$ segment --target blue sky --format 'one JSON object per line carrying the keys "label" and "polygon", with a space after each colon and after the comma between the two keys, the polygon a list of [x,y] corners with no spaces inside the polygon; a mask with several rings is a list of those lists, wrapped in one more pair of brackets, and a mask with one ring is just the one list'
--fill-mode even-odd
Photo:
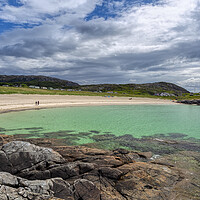
{"label": "blue sky", "polygon": [[100,5],[96,5],[95,9],[90,13],[89,13],[85,19],[87,20],[91,20],[95,18],[103,18],[106,20],[110,18],[120,17],[122,12],[131,8],[134,6],[139,6],[151,4],[152,5],[159,3],[158,0],[104,0]]}
{"label": "blue sky", "polygon": [[8,0],[8,2],[7,0],[8,4],[16,7],[19,7],[23,5],[23,3],[18,0]]}
{"label": "blue sky", "polygon": [[28,75],[32,74],[39,75],[39,74],[61,78],[77,82],[81,84],[110,83],[141,83],[163,81],[172,82],[191,90],[200,91],[200,39],[199,35],[200,27],[200,15],[199,11],[200,7],[199,0],[106,0],[37,0],[0,0],[0,74],[23,74]]}
{"label": "blue sky", "polygon": [[[94,9],[92,12],[88,13],[84,19],[87,21],[98,18],[103,18],[106,20],[110,18],[115,18],[120,17],[122,12],[131,8],[134,6],[138,7],[139,6],[151,4],[149,5],[156,5],[160,2],[157,0],[103,0],[101,4],[99,4],[95,5]],[[0,33],[14,29],[19,28],[26,28],[24,29],[30,28],[34,28],[32,27],[37,26],[40,24],[34,23],[21,23],[20,21],[16,23],[13,23],[8,20],[0,20]],[[24,3],[19,0],[8,0],[6,4],[5,2],[2,7],[4,7],[8,5],[10,6],[17,7],[15,8],[23,7]],[[46,19],[48,19],[46,18],[52,19],[56,16],[49,15],[47,14],[42,17]]]}

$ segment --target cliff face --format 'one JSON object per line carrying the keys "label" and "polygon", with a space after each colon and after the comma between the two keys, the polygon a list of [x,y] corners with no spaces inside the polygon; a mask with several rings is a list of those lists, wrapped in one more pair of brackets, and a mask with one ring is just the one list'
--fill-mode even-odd
{"label": "cliff face", "polygon": [[63,80],[51,77],[43,76],[30,76],[18,75],[20,76],[14,75],[9,76],[5,75],[0,75],[0,82],[9,83],[19,83],[23,84],[24,83],[30,85],[28,84],[33,84],[48,83],[46,84],[52,83],[57,84],[63,87],[68,86],[80,86],[77,83],[65,80]]}

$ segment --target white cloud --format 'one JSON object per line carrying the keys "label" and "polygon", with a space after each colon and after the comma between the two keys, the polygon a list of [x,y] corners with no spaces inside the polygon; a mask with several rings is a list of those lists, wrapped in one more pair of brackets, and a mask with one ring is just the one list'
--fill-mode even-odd
{"label": "white cloud", "polygon": [[50,0],[21,0],[18,2],[22,4],[22,5],[18,7],[13,6],[8,4],[8,3],[4,6],[3,6],[1,11],[0,12],[0,19],[7,20],[5,21],[16,23],[31,23],[35,24],[36,23],[43,22],[50,15],[54,16],[66,14],[64,13],[72,13],[81,11],[85,14],[91,11],[92,11],[99,0]]}
{"label": "white cloud", "polygon": [[[126,9],[122,9],[122,2],[115,3],[120,16],[106,20],[103,18],[95,18],[89,21],[83,20],[87,15],[94,10],[96,3],[101,3],[101,1],[87,0],[70,0],[66,1],[62,0],[57,1],[55,0],[23,0],[24,5],[19,8],[7,5],[0,12],[0,18],[13,22],[43,23],[41,25],[30,29],[18,28],[0,35],[0,73],[6,73],[5,66],[8,68],[7,72],[12,73],[13,67],[21,73],[20,69],[25,71],[25,73],[43,73],[81,82],[85,81],[110,82],[126,82],[133,80],[140,82],[169,81],[184,85],[184,81],[200,75],[200,38],[199,34],[200,28],[200,19],[199,12],[200,4],[199,0],[161,0],[160,4],[154,5],[130,6]],[[43,18],[48,14],[56,17],[47,18]],[[114,7],[109,4],[110,10]]]}
{"label": "white cloud", "polygon": [[198,77],[194,77],[181,81],[180,81],[177,83],[187,88],[191,91],[195,92],[199,92],[200,90],[199,91],[200,87],[200,74]]}

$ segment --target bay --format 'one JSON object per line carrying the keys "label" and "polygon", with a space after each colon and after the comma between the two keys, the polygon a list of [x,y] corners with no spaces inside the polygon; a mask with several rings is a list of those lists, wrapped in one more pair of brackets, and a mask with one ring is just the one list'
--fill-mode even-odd
{"label": "bay", "polygon": [[77,107],[54,108],[50,109],[32,110],[0,114],[0,133],[10,135],[19,134],[23,134],[30,138],[46,137],[55,138],[65,138],[67,137],[77,141],[77,144],[83,144],[92,142],[91,136],[95,135],[110,134],[117,136],[129,134],[136,138],[140,138],[143,136],[149,136],[157,134],[185,134],[189,137],[200,139],[200,107],[188,105],[124,105],[122,106],[99,106]]}

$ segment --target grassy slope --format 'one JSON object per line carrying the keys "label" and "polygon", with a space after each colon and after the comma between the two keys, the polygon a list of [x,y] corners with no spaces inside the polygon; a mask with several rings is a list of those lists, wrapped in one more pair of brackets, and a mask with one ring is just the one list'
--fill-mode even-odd
{"label": "grassy slope", "polygon": [[[157,97],[152,95],[146,94],[137,94],[131,91],[125,91],[126,94],[122,94],[125,92],[123,91],[119,92],[116,94],[101,93],[97,93],[86,91],[74,91],[72,92],[68,91],[50,90],[37,89],[25,88],[8,87],[4,87],[0,86],[0,94],[32,94],[51,95],[75,95],[94,96],[114,96],[133,97],[140,97],[157,98],[168,99],[172,99],[175,97]],[[189,96],[189,94],[185,94],[185,96],[179,97],[178,98],[179,100],[184,99],[200,99],[200,95],[196,96]]]}

